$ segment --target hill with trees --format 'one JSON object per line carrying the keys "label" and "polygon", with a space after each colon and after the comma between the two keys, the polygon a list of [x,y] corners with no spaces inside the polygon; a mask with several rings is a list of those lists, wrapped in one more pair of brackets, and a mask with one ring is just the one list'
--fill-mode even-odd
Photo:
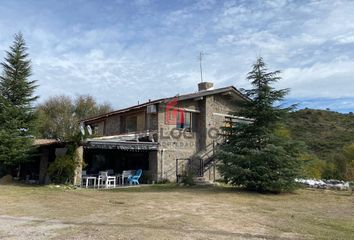
{"label": "hill with trees", "polygon": [[323,178],[335,178],[340,179],[353,180],[354,162],[354,157],[350,155],[354,148],[354,117],[353,113],[346,114],[325,110],[302,109],[304,110],[295,111],[290,114],[287,120],[287,126],[293,139],[305,142],[307,146],[307,154],[304,154],[303,159],[305,162],[305,172],[308,177]]}

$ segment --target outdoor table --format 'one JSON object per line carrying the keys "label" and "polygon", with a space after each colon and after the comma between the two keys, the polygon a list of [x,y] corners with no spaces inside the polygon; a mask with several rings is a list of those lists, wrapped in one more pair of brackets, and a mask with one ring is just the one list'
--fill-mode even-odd
{"label": "outdoor table", "polygon": [[85,180],[86,184],[85,182],[85,187],[88,188],[89,181],[92,180],[93,180],[94,186],[95,188],[96,186],[96,181],[97,177],[93,176],[85,175],[87,176],[82,176],[83,183]]}

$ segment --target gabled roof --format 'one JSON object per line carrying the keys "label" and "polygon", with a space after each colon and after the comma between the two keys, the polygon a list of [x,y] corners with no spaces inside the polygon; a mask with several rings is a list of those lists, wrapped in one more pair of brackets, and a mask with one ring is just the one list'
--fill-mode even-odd
{"label": "gabled roof", "polygon": [[136,105],[126,108],[121,109],[104,114],[89,118],[81,120],[83,122],[89,122],[93,121],[110,116],[129,111],[142,108],[153,104],[164,103],[176,97],[178,97],[178,101],[192,99],[206,96],[218,94],[228,92],[232,92],[239,96],[241,98],[247,101],[251,100],[250,99],[244,95],[238,90],[233,86],[227,86],[229,87],[220,88],[216,89],[199,91],[194,93],[187,94],[174,96],[166,98],[163,98],[151,101]]}

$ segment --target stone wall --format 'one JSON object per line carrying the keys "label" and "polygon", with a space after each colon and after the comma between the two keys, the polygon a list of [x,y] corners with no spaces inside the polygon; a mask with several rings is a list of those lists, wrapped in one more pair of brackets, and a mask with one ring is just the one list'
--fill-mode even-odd
{"label": "stone wall", "polygon": [[[226,114],[237,111],[237,108],[233,102],[234,98],[235,97],[227,94],[223,95],[218,95],[204,96],[203,99],[181,101],[180,107],[197,110],[201,113],[191,113],[194,115],[193,120],[197,122],[192,123],[192,132],[190,133],[175,129],[176,125],[168,125],[166,122],[166,112],[162,104],[158,109],[158,126],[159,132],[158,139],[160,151],[157,156],[158,160],[158,165],[157,169],[158,175],[158,180],[165,179],[172,181],[176,181],[176,158],[189,158],[194,159],[209,148],[212,149],[213,141],[216,139],[212,137],[218,133],[214,130],[219,130],[225,123],[225,117],[213,114],[213,113]],[[212,167],[204,173],[204,177],[209,180],[219,179],[220,175],[217,170],[217,167]],[[213,128],[213,131],[209,130]]]}
{"label": "stone wall", "polygon": [[[176,178],[176,159],[181,158],[194,158],[210,147],[215,139],[211,135],[216,134],[215,130],[218,130],[225,125],[225,116],[216,115],[213,113],[224,114],[229,114],[238,110],[236,106],[233,102],[236,95],[232,93],[223,93],[221,94],[211,95],[196,99],[183,100],[179,102],[177,107],[191,109],[192,115],[192,128],[191,133],[180,129],[176,129],[176,124],[171,124],[166,121],[166,115],[165,104],[157,104],[157,113],[146,114],[146,109],[119,114],[109,117],[96,124],[99,130],[103,127],[105,130],[102,134],[109,136],[124,133],[125,125],[124,120],[126,116],[137,114],[140,116],[140,129],[142,125],[142,116],[144,115],[145,130],[157,130],[157,135],[153,137],[155,141],[159,142],[159,150],[148,157],[153,159],[150,163],[152,178],[156,180],[168,179],[173,182]],[[204,176],[220,178],[218,173],[213,167],[206,172]],[[201,111],[196,113],[194,110]],[[214,131],[210,132],[213,127]]]}
{"label": "stone wall", "polygon": [[[196,154],[197,137],[196,129],[193,129],[193,122],[192,125],[192,130],[191,132],[181,129],[176,129],[176,124],[169,124],[166,120],[166,113],[164,105],[161,104],[158,109],[158,141],[160,145],[160,154],[158,154],[158,180],[167,179],[171,181],[175,181],[176,177],[176,158],[188,158]],[[187,100],[182,102],[178,107],[191,109],[196,111],[198,108],[198,101],[191,100]],[[198,113],[192,113],[192,119],[199,119]]]}
{"label": "stone wall", "polygon": [[[237,112],[239,108],[236,101],[238,101],[241,99],[237,98],[235,100],[235,96],[226,94],[227,95],[218,94],[220,95],[216,95],[208,96],[206,100],[206,124],[210,130],[210,128],[218,129],[221,132],[221,127],[225,127],[225,116],[215,115],[215,113],[224,114],[231,114]],[[205,179],[212,181],[222,178],[220,174],[217,167],[217,162],[214,168],[214,166],[204,173]],[[212,136],[215,136],[213,130],[212,134],[207,134],[205,146],[209,146],[213,145],[213,141],[220,142],[222,139],[216,139]]]}

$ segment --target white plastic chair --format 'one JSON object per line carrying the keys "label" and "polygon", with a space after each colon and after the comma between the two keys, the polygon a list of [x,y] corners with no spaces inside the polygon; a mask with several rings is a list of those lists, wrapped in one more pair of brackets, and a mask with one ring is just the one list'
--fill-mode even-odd
{"label": "white plastic chair", "polygon": [[97,187],[100,188],[100,185],[105,185],[106,188],[113,187],[115,188],[116,186],[116,177],[114,176],[109,176],[107,171],[100,171],[99,174],[97,181],[98,182]]}
{"label": "white plastic chair", "polygon": [[127,180],[129,176],[130,177],[132,175],[132,171],[130,170],[127,170],[123,171],[121,176],[122,184],[123,185],[124,185],[124,181],[125,177]]}
{"label": "white plastic chair", "polygon": [[89,182],[91,179],[93,183],[93,187],[97,186],[96,185],[96,177],[87,175],[86,171],[84,170],[82,171],[81,182],[81,187],[85,186],[87,189],[89,186]]}

